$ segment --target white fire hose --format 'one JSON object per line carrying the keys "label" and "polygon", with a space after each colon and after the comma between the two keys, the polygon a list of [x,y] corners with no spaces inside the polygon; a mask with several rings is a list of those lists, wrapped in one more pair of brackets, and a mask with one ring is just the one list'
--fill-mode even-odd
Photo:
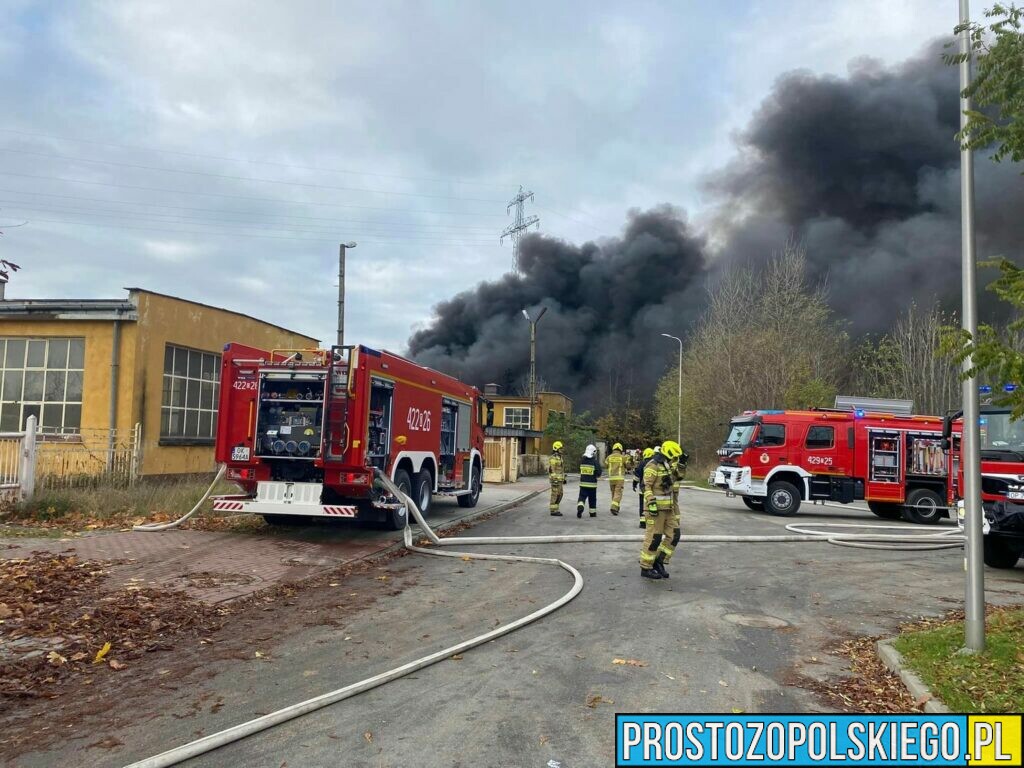
{"label": "white fire hose", "polygon": [[[416,553],[434,556],[546,564],[555,565],[572,574],[574,582],[570,590],[553,602],[530,614],[477,636],[371,677],[228,728],[131,764],[125,768],[163,768],[177,764],[382,685],[510,633],[554,612],[575,598],[583,589],[583,576],[572,566],[558,559],[431,549],[415,546],[408,522],[403,532],[405,548]],[[859,528],[889,531],[921,530],[913,526],[889,526],[873,524],[808,523],[786,525],[791,534],[734,536],[726,535],[682,535],[679,542],[698,543],[757,543],[824,542],[851,547],[913,551],[962,547],[963,535],[956,529],[914,535],[852,532]],[[402,500],[431,543],[437,546],[639,542],[645,538],[643,534],[611,534],[503,537],[456,537],[442,539],[428,526],[416,504],[378,470],[377,476],[395,497]],[[184,522],[201,506],[202,502],[180,520],[158,526],[136,526],[136,530],[163,530]],[[830,533],[824,530],[833,528],[851,531]],[[212,490],[215,480],[204,496],[204,501]]]}

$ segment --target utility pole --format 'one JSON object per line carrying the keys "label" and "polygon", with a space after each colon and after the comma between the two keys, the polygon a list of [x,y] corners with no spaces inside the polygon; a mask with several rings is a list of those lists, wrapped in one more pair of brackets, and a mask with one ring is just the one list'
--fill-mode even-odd
{"label": "utility pole", "polygon": [[512,272],[520,275],[520,239],[530,226],[539,226],[539,216],[533,215],[524,218],[524,203],[528,200],[532,200],[534,196],[533,191],[524,191],[521,185],[517,194],[509,203],[507,207],[507,215],[514,207],[516,212],[514,222],[503,230],[500,239],[502,243],[506,237],[511,237],[513,244],[513,265]]}
{"label": "utility pole", "polygon": [[345,292],[345,272],[346,250],[356,248],[357,242],[347,242],[339,245],[338,293],[337,347],[344,346],[344,314]]}
{"label": "utility pole", "polygon": [[661,335],[668,338],[676,340],[679,345],[678,374],[677,424],[677,442],[682,446],[681,425],[682,380],[682,371],[683,343],[680,338],[663,332]]}
{"label": "utility pole", "polygon": [[533,414],[536,402],[536,327],[540,320],[546,312],[547,307],[542,307],[536,318],[532,319],[526,309],[522,309],[522,313],[530,324],[530,400],[531,422],[531,430],[535,425]]}
{"label": "utility pole", "polygon": [[[965,519],[965,652],[981,653],[985,647],[985,611],[983,545],[983,510],[980,491],[980,461],[979,392],[976,376],[970,375],[962,381],[963,417],[962,454],[963,459]],[[973,150],[961,144],[962,287],[962,326],[973,341],[977,336],[977,328]],[[972,109],[971,98],[964,93],[971,84],[972,78],[969,1],[959,0],[960,50],[963,60],[959,65],[960,85],[960,127],[965,128],[968,120],[967,113]],[[962,364],[962,371],[966,374],[973,369],[972,355],[967,355]]]}

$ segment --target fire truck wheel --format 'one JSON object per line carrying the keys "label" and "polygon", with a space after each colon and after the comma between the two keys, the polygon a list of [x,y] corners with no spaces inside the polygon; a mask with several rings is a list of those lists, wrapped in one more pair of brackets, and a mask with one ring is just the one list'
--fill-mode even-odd
{"label": "fire truck wheel", "polygon": [[461,508],[471,508],[476,506],[479,499],[481,488],[481,480],[479,466],[475,464],[474,469],[473,485],[470,493],[457,496],[457,502]]}
{"label": "fire truck wheel", "polygon": [[902,515],[901,505],[892,503],[870,501],[868,504],[869,510],[879,518],[892,520],[899,519]]}
{"label": "fire truck wheel", "polygon": [[743,503],[750,509],[754,511],[764,511],[764,498],[743,496],[741,498]]}
{"label": "fire truck wheel", "polygon": [[793,516],[798,512],[800,505],[800,493],[794,485],[786,481],[779,480],[771,483],[768,488],[768,494],[765,498],[764,505],[765,511],[775,516]]}
{"label": "fire truck wheel", "polygon": [[423,515],[427,517],[432,506],[432,493],[433,481],[431,473],[426,470],[416,474],[414,480],[414,487],[415,493],[412,497]]}
{"label": "fire truck wheel", "polygon": [[944,502],[938,493],[930,489],[924,488],[918,488],[911,491],[907,497],[907,501],[903,511],[904,518],[910,522],[929,525],[937,523],[943,515]]}
{"label": "fire truck wheel", "polygon": [[990,567],[1000,569],[1009,569],[1014,568],[1021,556],[1019,552],[1003,539],[989,535],[983,538],[983,555],[984,563]]}

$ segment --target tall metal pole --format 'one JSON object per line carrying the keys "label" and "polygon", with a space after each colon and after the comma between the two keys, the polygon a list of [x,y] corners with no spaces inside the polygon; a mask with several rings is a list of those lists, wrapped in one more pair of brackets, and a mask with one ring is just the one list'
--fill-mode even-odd
{"label": "tall metal pole", "polygon": [[348,249],[357,247],[355,242],[344,243],[339,245],[338,289],[337,345],[339,347],[344,345],[344,315],[345,293],[345,274],[346,252]]}
{"label": "tall metal pole", "polygon": [[536,321],[530,320],[530,394],[531,412],[536,401]]}
{"label": "tall metal pole", "polygon": [[[965,651],[980,652],[985,649],[985,611],[983,545],[983,511],[980,492],[980,463],[979,392],[976,377],[972,375],[964,379],[962,387],[963,411],[962,464],[964,475],[965,530],[966,536],[965,560],[966,580],[965,609]],[[962,327],[974,340],[977,334],[976,278],[973,151],[961,145],[962,278]],[[960,33],[960,53],[965,56],[960,65],[960,124],[962,130],[968,122],[967,113],[971,108],[971,98],[963,93],[972,84],[970,32],[965,27]],[[960,25],[966,25],[970,21],[969,0],[959,0]],[[972,358],[969,354],[963,362],[962,372],[966,373],[973,368]]]}
{"label": "tall metal pole", "polygon": [[678,374],[677,416],[677,442],[682,446],[681,425],[682,380],[683,341],[680,338],[663,332],[662,336],[676,340],[679,345]]}

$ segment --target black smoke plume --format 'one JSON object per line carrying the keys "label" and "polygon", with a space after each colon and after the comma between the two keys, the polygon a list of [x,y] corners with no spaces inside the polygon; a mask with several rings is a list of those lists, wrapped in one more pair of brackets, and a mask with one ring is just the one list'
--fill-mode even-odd
{"label": "black smoke plume", "polygon": [[[856,333],[885,331],[911,301],[956,307],[959,299],[960,217],[957,71],[942,62],[943,43],[935,42],[919,56],[892,68],[867,60],[853,62],[846,78],[795,72],[781,77],[738,139],[737,158],[705,182],[715,202],[710,224],[704,232],[694,232],[679,210],[667,206],[644,213],[632,212],[622,237],[577,246],[540,235],[523,240],[524,275],[483,284],[436,307],[436,320],[409,340],[410,353],[419,361],[459,374],[473,383],[523,377],[528,367],[527,332],[519,310],[541,304],[550,307],[539,332],[538,369],[550,386],[578,397],[583,405],[602,406],[625,386],[645,396],[673,358],[671,345],[658,334],[684,330],[703,308],[707,285],[722,268],[763,261],[792,237],[804,244],[813,276],[829,281],[832,306]],[[977,165],[978,254],[982,259],[999,255],[1020,261],[1024,231],[1024,179],[1019,166],[992,163],[980,152]],[[996,311],[993,300],[982,301],[982,313]]]}

